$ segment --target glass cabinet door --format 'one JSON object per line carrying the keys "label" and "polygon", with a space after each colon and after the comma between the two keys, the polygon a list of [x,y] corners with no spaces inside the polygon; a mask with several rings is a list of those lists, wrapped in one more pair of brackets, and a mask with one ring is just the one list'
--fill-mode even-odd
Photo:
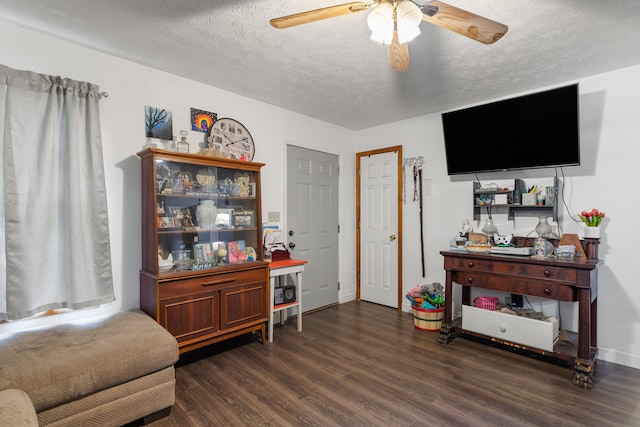
{"label": "glass cabinet door", "polygon": [[261,225],[259,221],[259,172],[233,167],[216,166],[155,158],[156,189],[155,193],[156,215],[156,230],[158,250],[158,274],[215,268],[217,266],[262,260],[261,241]]}

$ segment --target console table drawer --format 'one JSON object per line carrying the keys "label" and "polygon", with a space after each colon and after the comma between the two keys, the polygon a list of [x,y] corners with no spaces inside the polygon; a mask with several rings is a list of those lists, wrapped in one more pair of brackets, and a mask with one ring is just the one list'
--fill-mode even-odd
{"label": "console table drawer", "polygon": [[577,271],[574,269],[540,265],[525,264],[512,262],[504,262],[474,259],[467,259],[455,258],[453,259],[445,259],[445,270],[468,271],[495,273],[510,275],[517,277],[521,276],[552,281],[556,281],[566,283],[577,283]]}
{"label": "console table drawer", "polygon": [[577,297],[575,287],[567,285],[561,285],[550,282],[529,280],[525,277],[519,278],[511,276],[491,276],[486,278],[486,287],[492,289],[504,291],[515,294],[527,295],[541,297],[549,299],[564,301],[576,301]]}
{"label": "console table drawer", "polygon": [[568,285],[557,284],[550,281],[534,280],[526,277],[508,276],[504,276],[481,273],[459,272],[455,272],[453,276],[453,281],[461,285],[475,287],[491,289],[511,293],[535,296],[556,300],[569,301],[576,301],[576,294],[575,287]]}

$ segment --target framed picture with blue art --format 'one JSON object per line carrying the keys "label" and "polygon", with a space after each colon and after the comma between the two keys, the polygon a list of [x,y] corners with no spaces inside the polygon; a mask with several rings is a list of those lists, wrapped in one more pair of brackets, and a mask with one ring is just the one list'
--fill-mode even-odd
{"label": "framed picture with blue art", "polygon": [[173,140],[172,121],[172,114],[169,110],[149,106],[145,106],[145,127],[146,137],[156,138],[166,140]]}
{"label": "framed picture with blue art", "polygon": [[217,119],[217,114],[207,111],[199,109],[191,108],[191,130],[200,132],[207,133],[209,129],[212,125]]}

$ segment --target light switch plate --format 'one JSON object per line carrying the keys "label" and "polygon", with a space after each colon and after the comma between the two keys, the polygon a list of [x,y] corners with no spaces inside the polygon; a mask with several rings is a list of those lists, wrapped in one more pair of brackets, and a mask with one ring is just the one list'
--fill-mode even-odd
{"label": "light switch plate", "polygon": [[269,211],[268,214],[268,222],[279,222],[280,220],[280,212],[278,211]]}

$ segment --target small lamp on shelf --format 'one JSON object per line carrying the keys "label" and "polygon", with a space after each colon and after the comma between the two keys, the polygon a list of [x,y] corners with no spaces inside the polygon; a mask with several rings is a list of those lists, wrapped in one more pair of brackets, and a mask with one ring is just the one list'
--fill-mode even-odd
{"label": "small lamp on shelf", "polygon": [[490,215],[486,220],[485,224],[481,230],[481,231],[487,235],[489,244],[493,245],[493,237],[498,231],[494,221],[492,217]]}
{"label": "small lamp on shelf", "polygon": [[548,223],[547,217],[539,217],[539,221],[535,228],[536,233],[541,237],[544,238],[548,236],[548,235],[552,233],[552,228],[551,224]]}

